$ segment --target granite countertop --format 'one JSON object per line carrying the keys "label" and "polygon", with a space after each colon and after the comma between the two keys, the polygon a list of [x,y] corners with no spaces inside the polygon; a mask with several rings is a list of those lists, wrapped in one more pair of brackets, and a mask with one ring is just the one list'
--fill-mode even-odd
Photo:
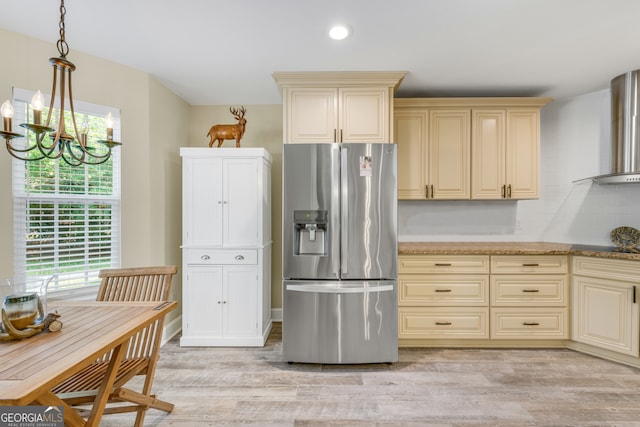
{"label": "granite countertop", "polygon": [[577,245],[558,243],[536,242],[399,242],[398,246],[400,255],[416,254],[427,255],[471,255],[475,254],[492,255],[577,255],[610,258],[640,260],[640,253],[621,252],[617,247]]}

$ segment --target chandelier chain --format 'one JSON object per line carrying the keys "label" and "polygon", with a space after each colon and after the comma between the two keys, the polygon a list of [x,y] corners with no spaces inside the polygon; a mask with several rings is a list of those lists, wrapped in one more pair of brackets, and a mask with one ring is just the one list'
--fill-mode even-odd
{"label": "chandelier chain", "polygon": [[59,11],[60,9],[60,15],[59,30],[60,38],[57,43],[57,48],[59,53],[62,58],[66,58],[66,56],[69,52],[69,47],[65,39],[65,25],[64,18],[65,20],[66,9],[64,5],[64,0],[61,0],[60,6]]}

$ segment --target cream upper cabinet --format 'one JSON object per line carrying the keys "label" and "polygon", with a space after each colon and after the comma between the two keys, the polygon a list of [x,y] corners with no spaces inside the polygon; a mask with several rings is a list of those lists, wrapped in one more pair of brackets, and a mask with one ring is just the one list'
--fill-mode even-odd
{"label": "cream upper cabinet", "polygon": [[394,121],[395,137],[398,147],[398,199],[468,199],[470,194],[469,178],[470,144],[470,109],[439,109],[435,110],[413,109],[396,110]]}
{"label": "cream upper cabinet", "polygon": [[393,93],[406,73],[402,72],[279,72],[272,75],[282,89],[283,97],[283,137],[285,143],[377,142],[384,143],[392,142],[393,134],[392,114],[393,110]]}
{"label": "cream upper cabinet", "polygon": [[469,199],[470,193],[470,109],[435,109],[429,111],[428,161],[429,167],[428,179],[429,191],[428,199]]}
{"label": "cream upper cabinet", "polygon": [[[398,174],[400,199],[528,199],[539,197],[539,109],[551,100],[547,98],[415,98],[411,99],[397,99],[395,105],[396,142],[398,146],[399,160]],[[423,121],[417,119],[419,112],[424,112],[427,118]],[[420,178],[416,176],[419,171],[424,175]],[[420,170],[418,162],[423,162]],[[414,158],[421,154],[421,159]]]}
{"label": "cream upper cabinet", "polygon": [[395,140],[397,144],[398,180],[398,199],[425,199],[427,195],[428,151],[428,111],[419,109],[405,109],[396,111],[394,119]]}

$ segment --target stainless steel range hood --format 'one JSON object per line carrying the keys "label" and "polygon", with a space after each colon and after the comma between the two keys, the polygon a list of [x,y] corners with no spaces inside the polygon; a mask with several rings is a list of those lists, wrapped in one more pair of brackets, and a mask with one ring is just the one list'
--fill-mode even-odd
{"label": "stainless steel range hood", "polygon": [[612,148],[612,174],[618,174],[627,182],[640,182],[640,70],[636,70],[618,76],[611,81],[611,106],[612,120],[611,124]]}
{"label": "stainless steel range hood", "polygon": [[611,173],[588,178],[599,184],[615,184],[640,183],[640,70],[635,70],[615,77],[611,82],[611,134],[612,152]]}

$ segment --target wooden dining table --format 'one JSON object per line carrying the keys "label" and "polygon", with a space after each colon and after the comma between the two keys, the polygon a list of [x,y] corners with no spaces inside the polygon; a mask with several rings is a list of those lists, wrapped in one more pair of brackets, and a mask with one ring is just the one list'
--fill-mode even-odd
{"label": "wooden dining table", "polygon": [[[139,331],[177,307],[177,302],[49,302],[48,312],[57,311],[64,326],[57,332],[42,332],[34,336],[18,341],[0,341],[0,405],[20,406],[25,405],[62,406],[64,410],[64,424],[70,426],[98,426],[102,416],[119,366],[126,351],[129,339]],[[50,391],[53,387],[81,370],[108,352],[111,352],[110,364],[87,421],[72,408]]]}

